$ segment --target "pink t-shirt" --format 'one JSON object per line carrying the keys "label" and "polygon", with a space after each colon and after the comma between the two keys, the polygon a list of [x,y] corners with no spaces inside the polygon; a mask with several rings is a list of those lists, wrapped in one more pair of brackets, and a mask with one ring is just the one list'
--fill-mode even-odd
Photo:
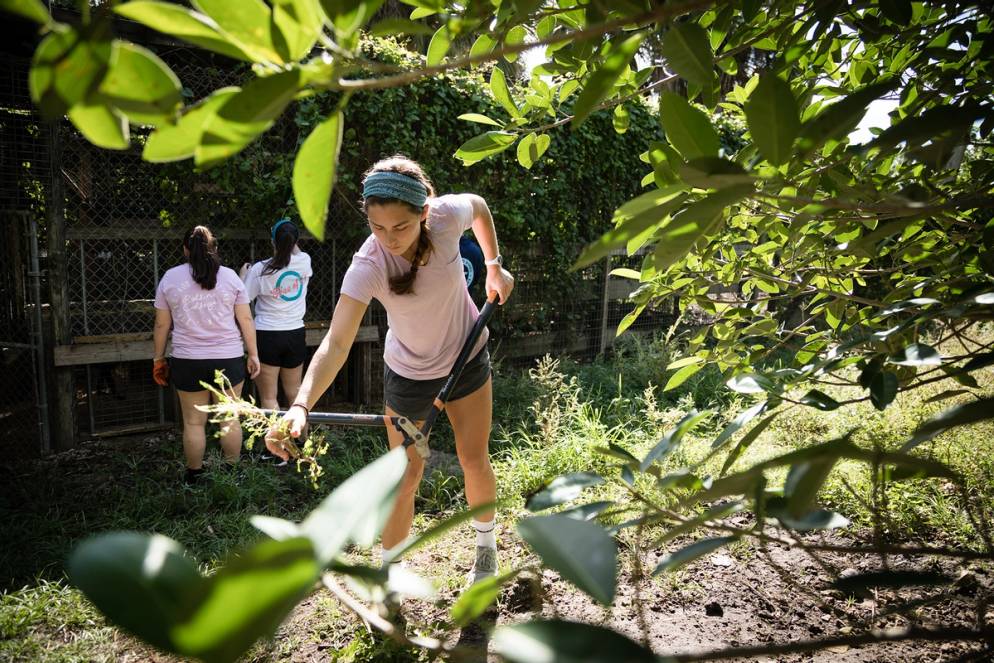
{"label": "pink t-shirt", "polygon": [[[459,238],[473,223],[472,204],[468,196],[451,194],[429,200],[428,228],[434,249],[427,264],[419,268],[411,293],[400,295],[390,292],[388,278],[410,271],[410,262],[402,257],[391,255],[371,234],[355,255],[343,281],[341,293],[366,304],[374,297],[386,308],[389,329],[385,337],[384,360],[394,372],[409,379],[424,380],[445,377],[449,372],[479,313],[467,290],[459,248]],[[483,349],[488,337],[488,330],[484,329],[470,357]]]}
{"label": "pink t-shirt", "polygon": [[158,285],[154,304],[155,308],[170,311],[172,319],[172,357],[187,359],[226,359],[242,357],[244,352],[241,334],[234,315],[234,305],[249,303],[244,284],[234,271],[226,267],[220,267],[215,288],[207,291],[194,281],[189,263],[170,268],[163,276]]}

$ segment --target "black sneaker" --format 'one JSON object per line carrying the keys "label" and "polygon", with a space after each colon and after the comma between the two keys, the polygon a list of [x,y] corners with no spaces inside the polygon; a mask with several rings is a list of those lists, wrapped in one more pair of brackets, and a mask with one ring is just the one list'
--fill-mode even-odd
{"label": "black sneaker", "polygon": [[201,484],[205,472],[204,468],[195,469],[187,468],[184,478],[185,484],[191,486]]}

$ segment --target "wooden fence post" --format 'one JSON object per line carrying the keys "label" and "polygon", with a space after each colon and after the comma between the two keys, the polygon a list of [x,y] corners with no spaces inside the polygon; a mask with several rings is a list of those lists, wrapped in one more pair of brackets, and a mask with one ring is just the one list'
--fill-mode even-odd
{"label": "wooden fence post", "polygon": [[[62,172],[62,147],[60,121],[47,124],[47,138],[51,172],[46,207],[48,244],[48,279],[53,345],[69,345],[73,339],[70,321],[66,248],[65,197],[64,180]],[[51,406],[53,447],[57,452],[73,448],[76,440],[75,393],[72,367],[55,367],[53,363],[50,398]]]}

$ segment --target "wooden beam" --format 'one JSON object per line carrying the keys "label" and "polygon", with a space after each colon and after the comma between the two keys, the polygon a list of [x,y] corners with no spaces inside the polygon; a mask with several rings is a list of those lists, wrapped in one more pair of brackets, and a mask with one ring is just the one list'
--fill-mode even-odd
{"label": "wooden beam", "polygon": [[[140,239],[145,240],[174,240],[178,243],[182,241],[188,228],[184,227],[163,227],[158,219],[115,219],[115,225],[109,226],[86,225],[69,227],[66,232],[66,239],[71,241],[80,240]],[[232,239],[242,240],[269,241],[268,232],[255,228],[224,228],[217,231],[215,235],[219,240]],[[313,236],[305,228],[300,228],[300,237],[304,240],[312,240]],[[136,228],[140,228],[140,237],[136,237]]]}
{"label": "wooden beam", "polygon": [[[62,169],[62,159],[61,122],[52,122],[45,125],[48,153],[52,168],[46,199],[46,209],[49,301],[51,306],[51,320],[53,345],[70,342],[72,334],[69,311],[68,274],[66,250],[65,185]],[[48,383],[51,421],[52,450],[61,451],[73,448],[76,440],[75,397],[76,393],[72,369],[60,367],[56,364],[51,379]]]}
{"label": "wooden beam", "polygon": [[[130,334],[78,337],[75,343],[54,346],[54,366],[71,366],[104,363],[113,363],[129,361],[148,360],[153,358],[152,333]],[[360,327],[355,342],[364,344],[380,342],[377,326],[370,325]],[[327,326],[307,328],[306,333],[307,346],[319,345],[327,330]],[[85,342],[78,342],[81,338]]]}

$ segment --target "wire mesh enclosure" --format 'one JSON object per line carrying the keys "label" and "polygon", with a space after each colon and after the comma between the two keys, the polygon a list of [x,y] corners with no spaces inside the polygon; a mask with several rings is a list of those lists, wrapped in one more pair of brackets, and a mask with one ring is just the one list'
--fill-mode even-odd
{"label": "wire mesh enclosure", "polygon": [[[155,386],[149,370],[156,284],[167,269],[183,262],[181,239],[193,224],[207,224],[217,236],[223,264],[233,268],[272,255],[268,227],[291,208],[290,172],[274,155],[294,154],[303,135],[289,112],[242,154],[246,157],[200,174],[187,162],[151,164],[141,160],[142,130],[132,130],[132,148],[118,153],[93,147],[67,121],[46,125],[36,113],[27,91],[28,58],[8,57],[0,65],[0,105],[3,213],[21,220],[4,226],[3,266],[0,270],[0,343],[3,366],[13,378],[0,394],[0,436],[40,435],[45,398],[39,380],[46,371],[69,371],[70,394],[53,393],[53,400],[69,398],[77,435],[93,436],[175,425],[178,411],[172,392]],[[637,259],[611,258],[551,283],[541,242],[515,245],[504,239],[501,250],[516,280],[515,294],[491,324],[492,353],[506,365],[526,363],[547,353],[591,358],[611,346],[618,323],[633,307],[627,299],[634,282],[609,276],[612,266],[637,266]],[[314,275],[308,289],[306,324],[312,346],[318,342],[331,316],[342,279],[364,235],[364,214],[340,191],[332,197],[325,243],[304,236],[300,246],[312,256]],[[360,343],[326,398],[368,409],[380,407],[385,313],[376,303],[369,310]],[[199,99],[218,88],[243,82],[248,70],[195,49],[158,43],[149,45],[176,71],[188,102]],[[646,312],[632,330],[653,330],[673,319],[668,309]],[[39,301],[33,303],[29,243],[40,243]],[[45,266],[64,276],[65,284],[45,282]],[[283,208],[261,203],[263,189],[267,200],[287,200]],[[42,326],[50,332],[45,352],[40,341]],[[49,327],[67,329],[61,339]],[[48,298],[64,286],[64,296]]]}

